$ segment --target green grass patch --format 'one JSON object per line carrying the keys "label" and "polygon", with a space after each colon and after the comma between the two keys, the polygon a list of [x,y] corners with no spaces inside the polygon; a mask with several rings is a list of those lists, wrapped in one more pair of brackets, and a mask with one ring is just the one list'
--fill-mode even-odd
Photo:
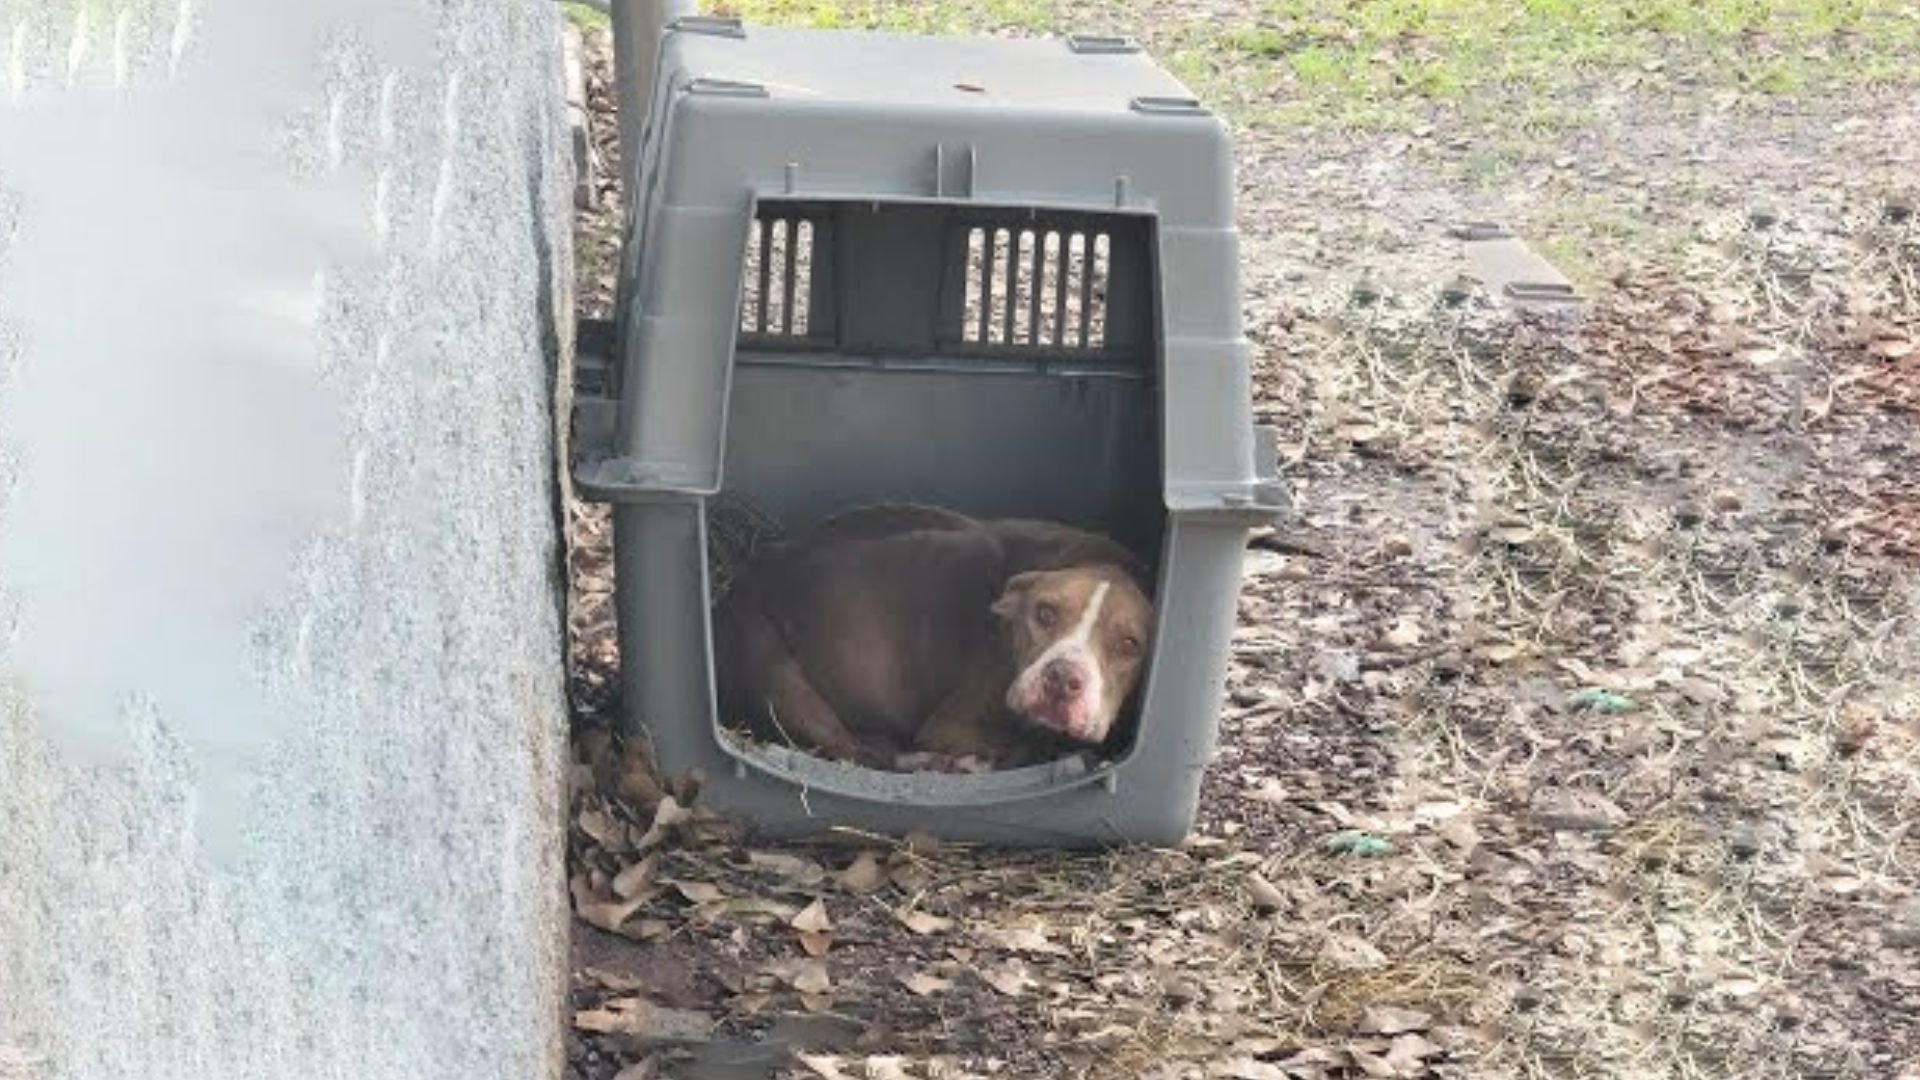
{"label": "green grass patch", "polygon": [[1852,86],[1920,82],[1920,5],[1910,0],[1268,0],[1252,21],[1212,31],[1211,47],[1189,48],[1212,62],[1189,65],[1195,82],[1235,103],[1245,118],[1311,118],[1340,126],[1375,129],[1405,126],[1408,117],[1476,98],[1495,99],[1508,108],[1599,80],[1630,75],[1646,83],[1734,88],[1779,95]]}
{"label": "green grass patch", "polygon": [[749,23],[829,29],[861,29],[944,34],[975,32],[985,29],[1058,30],[1061,14],[1058,0],[930,0],[921,3],[908,0],[726,0],[706,5],[712,13],[736,16]]}
{"label": "green grass patch", "polygon": [[564,2],[563,8],[568,19],[585,34],[594,34],[610,30],[611,20],[610,16],[587,5],[575,2]]}

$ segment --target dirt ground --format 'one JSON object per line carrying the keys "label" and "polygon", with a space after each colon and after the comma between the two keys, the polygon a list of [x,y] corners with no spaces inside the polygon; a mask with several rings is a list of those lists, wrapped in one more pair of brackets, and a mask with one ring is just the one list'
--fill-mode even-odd
{"label": "dirt ground", "polygon": [[[1066,856],[883,842],[837,848],[754,848],[621,743],[606,517],[575,507],[575,1077],[1031,1078],[1668,1077],[1920,1079],[1920,223],[1920,98],[1909,83],[1811,83],[1788,92],[1697,77],[1680,47],[1624,67],[1598,67],[1551,88],[1574,119],[1523,131],[1511,109],[1418,101],[1409,121],[1312,126],[1284,104],[1308,92],[1245,67],[1285,62],[1258,51],[1205,50],[1222,19],[1291,34],[1277,4],[1049,4],[1040,29],[1130,32],[1179,65],[1237,125],[1248,332],[1256,345],[1257,414],[1280,428],[1295,517],[1251,546],[1222,734],[1195,837],[1180,850]],[[1457,285],[1459,252],[1446,227],[1473,218],[1502,220],[1576,274],[1590,301],[1577,326],[1528,325]],[[580,227],[582,313],[610,310],[616,166]],[[615,164],[605,38],[595,37],[592,90],[601,155]]]}

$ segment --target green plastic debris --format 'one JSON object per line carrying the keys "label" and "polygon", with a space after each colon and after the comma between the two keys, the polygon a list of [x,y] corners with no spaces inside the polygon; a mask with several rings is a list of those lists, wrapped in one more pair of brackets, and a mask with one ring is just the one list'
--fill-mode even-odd
{"label": "green plastic debris", "polygon": [[1362,308],[1373,308],[1382,298],[1382,293],[1370,274],[1363,274],[1351,290],[1350,297],[1354,306]]}
{"label": "green plastic debris", "polygon": [[1633,700],[1625,696],[1609,691],[1597,689],[1586,689],[1572,696],[1571,703],[1577,708],[1594,710],[1608,714],[1616,714],[1630,711],[1637,707]]}
{"label": "green plastic debris", "polygon": [[1393,854],[1395,850],[1393,843],[1387,839],[1359,830],[1346,830],[1332,834],[1323,840],[1321,846],[1328,854],[1357,856],[1368,858],[1381,857]]}

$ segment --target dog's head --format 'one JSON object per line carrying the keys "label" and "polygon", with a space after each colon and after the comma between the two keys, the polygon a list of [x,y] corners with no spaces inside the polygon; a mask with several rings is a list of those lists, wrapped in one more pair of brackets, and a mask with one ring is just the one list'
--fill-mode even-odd
{"label": "dog's head", "polygon": [[1114,566],[1086,566],[1018,574],[1009,580],[992,609],[1002,622],[1016,673],[1006,695],[1006,705],[1018,715],[1043,728],[1084,744],[1099,744],[1106,739],[1124,702],[1139,683],[1149,652],[1153,618],[1152,604],[1128,573]]}

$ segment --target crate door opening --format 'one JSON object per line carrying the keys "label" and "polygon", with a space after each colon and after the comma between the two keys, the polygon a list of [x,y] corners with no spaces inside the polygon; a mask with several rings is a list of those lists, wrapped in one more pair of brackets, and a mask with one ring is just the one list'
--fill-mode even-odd
{"label": "crate door opening", "polygon": [[[761,201],[748,231],[726,433],[725,488],[709,511],[711,598],[717,602],[759,542],[802,534],[836,512],[874,503],[926,503],[979,518],[1036,517],[1111,536],[1156,569],[1165,526],[1158,393],[1160,359],[1152,219],[1139,215],[871,201]],[[1125,716],[1102,756],[1122,755],[1132,739]],[[738,730],[743,718],[719,717],[723,726]]]}

